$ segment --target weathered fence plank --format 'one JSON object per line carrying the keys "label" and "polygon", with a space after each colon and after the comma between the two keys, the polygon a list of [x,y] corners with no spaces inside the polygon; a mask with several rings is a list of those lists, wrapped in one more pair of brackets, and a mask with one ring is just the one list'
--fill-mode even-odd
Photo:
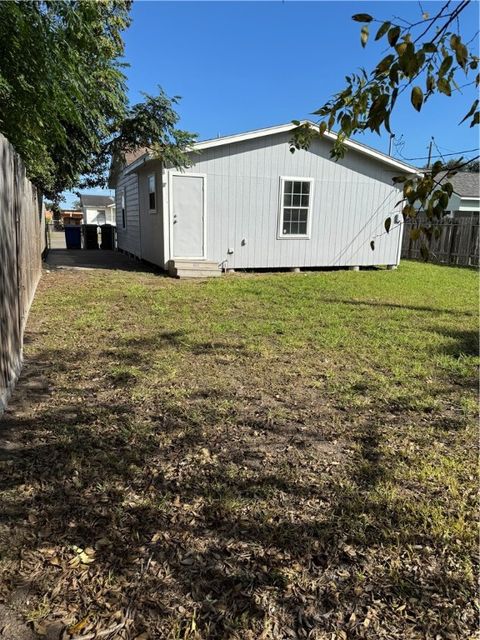
{"label": "weathered fence plank", "polygon": [[478,216],[467,216],[469,217],[446,218],[434,225],[435,229],[431,239],[427,241],[423,236],[416,240],[411,239],[411,230],[417,228],[426,222],[425,217],[404,223],[401,258],[422,259],[421,248],[422,243],[425,243],[429,251],[429,260],[436,263],[463,266],[479,266],[479,221]]}
{"label": "weathered fence plank", "polygon": [[22,361],[23,334],[29,310],[41,272],[41,255],[44,248],[44,220],[41,197],[26,176],[25,169],[21,160],[7,140],[0,133],[0,415],[5,407],[12,388],[21,369]]}

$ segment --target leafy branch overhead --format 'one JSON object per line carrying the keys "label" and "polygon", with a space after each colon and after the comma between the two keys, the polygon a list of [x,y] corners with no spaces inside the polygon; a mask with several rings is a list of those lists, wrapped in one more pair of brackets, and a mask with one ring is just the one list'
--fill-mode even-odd
{"label": "leafy branch overhead", "polygon": [[[318,128],[305,124],[298,127],[292,145],[293,149],[308,148],[314,138],[335,127],[339,134],[333,145],[331,154],[334,159],[342,158],[346,152],[345,139],[368,130],[380,134],[383,128],[391,135],[391,117],[400,96],[405,93],[409,96],[412,107],[418,112],[433,95],[449,96],[467,86],[478,87],[480,80],[478,72],[479,59],[469,42],[462,42],[459,18],[471,0],[463,0],[455,5],[447,1],[433,17],[424,13],[419,21],[413,23],[398,18],[394,21],[381,21],[366,13],[355,14],[351,19],[362,24],[360,31],[361,46],[366,47],[373,32],[374,40],[387,47],[384,56],[370,73],[363,69],[346,77],[345,87],[313,113],[321,118]],[[419,205],[430,220],[443,216],[453,187],[443,181],[468,163],[461,159],[457,166],[449,167],[446,175],[442,174],[443,164],[437,163],[420,177],[398,178],[395,182],[403,184],[403,213],[405,217],[416,217]],[[464,116],[459,124],[467,122],[471,128],[479,123],[479,100],[475,99],[471,104],[467,104]],[[371,29],[374,24],[378,24],[375,30]]]}
{"label": "leafy branch overhead", "polygon": [[0,2],[0,132],[8,138],[24,161],[29,176],[48,198],[57,199],[62,191],[80,186],[104,185],[112,151],[154,141],[163,157],[178,167],[188,162],[183,150],[195,136],[176,129],[178,117],[172,108],[178,99],[169,100],[162,91],[157,97],[146,96],[145,102],[131,107],[128,103],[123,58],[124,52],[123,33],[130,23],[129,13],[131,2],[127,0],[72,0],[68,2],[16,1]]}
{"label": "leafy branch overhead", "polygon": [[197,136],[189,132],[177,128],[179,117],[173,108],[179,101],[179,97],[168,98],[160,87],[158,96],[143,94],[144,100],[130,108],[128,114],[121,123],[116,134],[105,148],[109,156],[113,156],[122,160],[125,153],[141,148],[147,148],[156,157],[162,160],[165,164],[177,167],[187,166],[192,160],[186,155]]}

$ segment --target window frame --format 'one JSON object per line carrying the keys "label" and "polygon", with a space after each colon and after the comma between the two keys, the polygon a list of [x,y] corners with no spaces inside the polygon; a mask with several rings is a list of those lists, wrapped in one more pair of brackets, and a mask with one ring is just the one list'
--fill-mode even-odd
{"label": "window frame", "polygon": [[[311,238],[312,216],[312,205],[314,193],[314,178],[310,177],[288,176],[280,176],[279,197],[277,232],[277,238],[282,240],[295,239],[307,240]],[[309,200],[308,207],[296,206],[288,206],[284,205],[285,185],[286,182],[307,182],[310,184],[309,193]],[[307,215],[306,234],[287,234],[283,232],[284,216],[284,208],[303,209],[307,208]]]}
{"label": "window frame", "polygon": [[120,209],[121,213],[122,230],[125,230],[127,227],[127,219],[126,198],[126,187],[123,187],[121,193]]}
{"label": "window frame", "polygon": [[[156,178],[156,174],[152,173],[147,175],[147,196],[148,210],[150,214],[157,214],[157,201]],[[150,207],[150,197],[153,193],[155,202],[155,207],[153,208]],[[150,190],[150,179],[153,179],[153,191]]]}

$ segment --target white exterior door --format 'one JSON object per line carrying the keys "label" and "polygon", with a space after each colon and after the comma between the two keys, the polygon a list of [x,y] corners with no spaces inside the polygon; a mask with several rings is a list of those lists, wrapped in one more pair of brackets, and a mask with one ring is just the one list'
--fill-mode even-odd
{"label": "white exterior door", "polygon": [[171,210],[172,224],[173,258],[205,258],[205,176],[193,174],[172,174]]}

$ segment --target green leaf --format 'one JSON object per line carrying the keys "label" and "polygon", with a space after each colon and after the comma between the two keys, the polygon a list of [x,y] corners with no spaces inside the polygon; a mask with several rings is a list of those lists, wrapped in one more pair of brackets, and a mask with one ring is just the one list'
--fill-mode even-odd
{"label": "green leaf", "polygon": [[408,204],[403,207],[403,208],[402,212],[405,218],[415,218],[417,213],[415,208],[414,208],[412,204]]}
{"label": "green leaf", "polygon": [[387,21],[382,24],[380,28],[379,28],[375,37],[375,41],[376,41],[382,38],[389,29],[391,25],[391,23]]}
{"label": "green leaf", "polygon": [[451,196],[453,192],[453,186],[451,183],[447,182],[442,185],[442,190],[448,194],[448,197],[452,197]]}
{"label": "green leaf", "polygon": [[412,104],[417,111],[419,112],[421,109],[424,100],[423,93],[422,89],[418,86],[416,86],[412,89],[411,96],[411,100]]}
{"label": "green leaf", "polygon": [[398,84],[399,78],[399,65],[396,63],[391,66],[389,73],[389,78],[392,84],[394,85]]}
{"label": "green leaf", "polygon": [[421,233],[421,229],[417,227],[418,228],[412,228],[410,231],[410,238],[414,241],[419,239]]}
{"label": "green leaf", "polygon": [[477,111],[474,116],[470,125],[470,128],[480,123],[480,111]]}
{"label": "green leaf", "polygon": [[391,217],[389,217],[385,219],[384,224],[385,229],[387,233],[388,234],[390,230],[392,221]]}
{"label": "green leaf", "polygon": [[375,75],[379,75],[385,72],[389,69],[395,58],[395,57],[392,53],[381,60],[378,64],[375,70]]}
{"label": "green leaf", "polygon": [[476,99],[468,112],[460,122],[459,124],[461,124],[467,119],[473,115],[479,103],[479,99]]}
{"label": "green leaf", "polygon": [[438,89],[440,92],[446,94],[447,96],[451,96],[451,90],[450,83],[444,78],[439,78],[437,83]]}
{"label": "green leaf", "polygon": [[370,22],[374,19],[371,15],[363,13],[359,13],[361,14],[356,14],[352,16],[352,20],[359,22]]}
{"label": "green leaf", "polygon": [[361,30],[361,34],[360,39],[361,37],[361,42],[363,49],[366,45],[369,37],[369,29],[368,25],[364,25]]}
{"label": "green leaf", "polygon": [[453,62],[453,58],[449,55],[444,58],[440,66],[440,68],[438,74],[440,76],[442,76],[446,74],[450,68]]}
{"label": "green leaf", "polygon": [[319,126],[319,129],[320,135],[323,135],[327,129],[327,123],[324,121],[322,121]]}
{"label": "green leaf", "polygon": [[432,42],[426,42],[428,43],[424,43],[422,49],[427,53],[436,53],[437,51],[437,46]]}
{"label": "green leaf", "polygon": [[458,64],[464,69],[465,69],[468,58],[468,51],[465,45],[461,44],[459,44],[459,45],[455,50],[456,59]]}
{"label": "green leaf", "polygon": [[396,43],[397,42],[401,32],[400,27],[396,26],[391,28],[388,32],[388,41],[390,45],[390,46],[394,47]]}

